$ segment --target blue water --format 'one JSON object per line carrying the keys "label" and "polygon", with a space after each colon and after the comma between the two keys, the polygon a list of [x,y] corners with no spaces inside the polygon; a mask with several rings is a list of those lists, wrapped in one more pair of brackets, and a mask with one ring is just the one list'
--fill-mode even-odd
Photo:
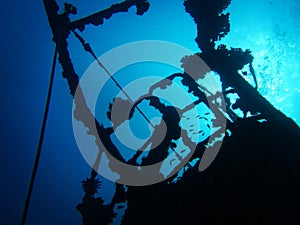
{"label": "blue water", "polygon": [[[51,36],[42,2],[25,2],[20,0],[7,2],[1,9],[1,26],[3,30],[1,48],[1,78],[0,87],[2,99],[0,122],[2,126],[1,137],[1,190],[0,195],[2,202],[0,224],[18,224],[21,213],[38,139],[52,57],[53,47]],[[300,69],[298,61],[300,38],[300,4],[298,0],[274,1],[266,0],[244,1],[233,0],[228,10],[231,14],[231,33],[220,42],[233,47],[250,48],[254,57],[254,67],[258,80],[258,90],[264,96],[277,108],[300,124],[300,106],[299,102],[300,92]],[[83,195],[79,182],[90,174],[90,168],[81,156],[73,136],[71,117],[72,109],[72,100],[66,82],[61,76],[61,70],[58,65],[41,163],[28,218],[28,224],[42,224],[46,225],[59,224],[81,224],[81,217],[75,210],[75,205],[80,202]],[[128,13],[122,13],[112,17],[101,27],[88,26],[83,35],[92,45],[97,55],[101,55],[113,48],[129,42],[148,39],[170,41],[183,46],[194,52],[199,51],[194,39],[196,35],[196,27],[190,16],[184,12],[183,0],[150,0],[151,8],[143,17],[135,15],[133,7]],[[69,39],[71,58],[80,77],[94,60],[83,51],[77,40],[71,35]],[[76,19],[107,7],[116,1],[86,0],[70,0],[78,9],[78,15],[70,17]],[[107,201],[111,198],[113,184],[104,180],[101,196]],[[57,1],[62,6],[64,1]],[[249,83],[253,82],[249,76]]]}
{"label": "blue water", "polygon": [[[231,31],[228,36],[218,43],[225,44],[230,47],[239,47],[243,49],[250,49],[255,59],[253,65],[256,73],[258,84],[258,91],[277,108],[300,124],[300,106],[296,101],[300,96],[300,84],[299,75],[300,69],[297,63],[297,55],[299,55],[299,39],[297,35],[299,32],[299,7],[296,1],[288,1],[284,3],[277,1],[262,1],[258,2],[248,1],[234,1],[227,11],[231,13]],[[195,33],[195,25],[188,14],[183,13],[182,1],[172,2],[172,6],[166,6],[166,1],[163,3],[156,1],[152,1],[152,8],[141,18],[137,18],[129,16],[124,21],[117,20],[124,15],[119,15],[104,24],[100,31],[95,31],[89,28],[85,36],[92,43],[98,54],[105,52],[110,45],[112,48],[127,42],[152,39],[164,40],[176,43],[188,48],[195,52],[199,51],[194,41]],[[115,75],[118,81],[124,85],[130,82],[130,79],[136,79],[140,77],[155,75],[166,76],[178,71],[166,70],[162,67],[160,71],[155,71],[151,65],[144,63],[141,68],[134,69],[128,68]],[[117,87],[111,84],[105,93],[111,93],[111,96],[106,95],[106,100],[102,100],[97,114],[105,121],[103,109],[103,103],[109,99],[111,102]],[[144,136],[150,135],[148,129],[141,128],[137,131]],[[124,157],[127,158],[133,156],[129,149],[123,147],[125,153]],[[248,82],[254,85],[252,77],[244,77]],[[126,29],[126,35],[119,35],[122,29]],[[105,198],[107,192],[102,190],[101,195]],[[142,24],[144,29],[135,30]],[[108,44],[105,37],[111,37]],[[144,74],[136,75],[143,71],[144,69]],[[122,145],[116,144],[122,150]],[[181,173],[179,175],[176,179],[180,179]],[[130,22],[130,27],[125,23]],[[143,124],[143,122],[137,122],[137,124]],[[104,37],[99,39],[96,37]]]}
{"label": "blue water", "polygon": [[293,0],[285,1],[233,1],[227,10],[231,13],[231,32],[220,42],[235,47],[240,47],[244,49],[250,49],[254,57],[254,61],[253,65],[258,81],[258,91],[276,107],[299,124],[300,124],[300,105],[298,101],[300,94],[300,69],[298,61],[298,57],[300,52],[300,40],[299,36],[300,28],[300,14],[299,1]]}
{"label": "blue water", "polygon": [[[299,73],[300,69],[296,59],[300,50],[299,43],[300,15],[299,2],[296,0],[289,0],[284,2],[263,0],[265,1],[233,1],[226,11],[231,13],[230,19],[231,23],[231,32],[223,39],[219,43],[223,43],[231,47],[239,47],[243,49],[250,49],[254,57],[254,67],[258,80],[259,92],[265,97],[277,108],[300,124],[300,107],[296,100],[300,97],[300,86]],[[196,36],[196,28],[194,23],[188,14],[184,13],[184,8],[181,0],[172,1],[172,6],[167,5],[168,1],[160,2],[156,0],[150,2],[152,7],[143,17],[135,16],[133,7],[128,14],[120,14],[105,22],[103,26],[96,28],[90,26],[84,34],[85,38],[90,41],[96,52],[100,55],[106,51],[118,46],[132,41],[153,39],[173,42],[183,46],[195,52],[199,51],[196,44],[193,40]],[[74,1],[74,4],[78,5],[79,11],[79,15],[84,15],[96,8],[95,3],[88,7],[85,3],[81,5]],[[76,48],[77,58],[75,55],[74,62],[80,56],[80,70],[88,67],[90,61],[84,66],[85,60]],[[126,29],[126,35],[120,35],[120,30]],[[141,24],[145,29],[136,30]],[[103,7],[109,4],[101,2]],[[252,82],[251,77],[248,82]]]}

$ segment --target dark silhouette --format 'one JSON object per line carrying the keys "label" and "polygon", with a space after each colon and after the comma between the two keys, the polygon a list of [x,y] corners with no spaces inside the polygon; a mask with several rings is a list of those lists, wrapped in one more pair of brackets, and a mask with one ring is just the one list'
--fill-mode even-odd
{"label": "dark silhouette", "polygon": [[[121,224],[135,225],[140,224],[254,224],[298,224],[300,220],[299,212],[300,191],[300,158],[299,147],[300,129],[294,122],[276,109],[239,75],[238,71],[249,63],[251,75],[256,79],[252,65],[253,57],[250,50],[243,51],[239,48],[229,48],[224,45],[216,46],[216,41],[226,36],[230,31],[229,13],[222,13],[232,1],[228,0],[186,0],[184,4],[187,13],[191,15],[196,23],[198,31],[196,41],[202,53],[197,53],[211,69],[220,75],[225,99],[227,93],[237,93],[240,98],[232,107],[242,109],[243,118],[234,117],[230,112],[228,100],[227,107],[232,120],[227,122],[227,128],[231,133],[225,137],[219,154],[211,166],[203,172],[199,173],[197,165],[190,167],[176,183],[172,183],[174,176],[156,185],[141,187],[126,187],[118,184],[114,198],[110,205],[103,205],[102,199],[94,196],[100,185],[96,178],[97,173],[92,171],[91,177],[83,181],[84,196],[81,202],[77,207],[82,216],[82,220],[84,225],[99,224],[109,224],[114,216],[113,209],[116,203],[127,202],[127,210]],[[130,6],[137,5],[137,15],[143,14],[150,7],[146,1],[127,1],[115,5],[108,9],[78,21],[70,22],[68,15],[77,11],[70,5],[65,5],[65,11],[61,16],[57,13],[58,7],[55,1],[48,1],[44,0],[55,41],[59,46],[59,60],[63,68],[63,75],[68,81],[72,97],[78,85],[78,77],[75,72],[70,58],[66,39],[71,31],[76,29],[83,30],[86,24],[100,25],[106,19],[115,13],[127,11]],[[163,105],[155,98],[150,99],[152,105],[161,111],[167,123],[168,133],[164,146],[160,146],[146,162],[151,163],[160,157],[164,159],[167,146],[174,147],[173,140],[179,139],[178,111],[173,107],[169,108]],[[116,159],[124,161],[118,150],[111,141],[112,128],[105,128],[96,121],[97,130],[88,130],[91,134],[95,135],[99,134],[105,146]],[[175,74],[152,87],[166,87],[172,84],[172,79],[181,76],[189,91],[199,98],[198,102],[204,102],[207,106],[207,101],[193,80],[183,74]],[[83,101],[78,101],[75,106],[86,108],[86,115],[75,115],[82,120],[86,127],[90,128],[91,114]],[[202,144],[197,146],[195,153],[200,158],[204,148]],[[247,117],[248,112],[255,116]],[[119,125],[124,119],[114,124]],[[136,161],[136,155],[132,161]],[[187,138],[183,137],[187,143]]]}
{"label": "dark silhouette", "polygon": [[99,197],[95,197],[95,195],[100,187],[101,183],[97,178],[96,180],[96,172],[92,171],[91,176],[91,178],[87,178],[86,180],[82,181],[82,187],[84,191],[85,195],[84,195],[82,203],[78,204],[76,208],[81,214],[83,218],[82,220],[83,224],[90,224],[95,225],[100,223],[97,221],[101,221],[101,224],[107,224],[111,223],[115,215],[115,214],[112,207],[108,205],[104,205],[104,201]]}
{"label": "dark silhouette", "polygon": [[[207,63],[211,69],[221,75],[222,86],[225,93],[228,87],[232,88],[230,92],[239,94],[240,99],[233,107],[241,109],[244,113],[244,119],[235,118],[233,123],[228,123],[227,128],[231,131],[231,135],[225,138],[221,151],[211,167],[201,173],[195,171],[195,167],[185,172],[182,179],[175,184],[168,184],[168,180],[159,184],[148,187],[129,187],[127,193],[128,208],[122,224],[297,224],[300,218],[297,212],[297,208],[300,170],[299,157],[299,145],[297,140],[300,136],[299,127],[292,121],[276,109],[236,72],[249,63],[251,68],[253,57],[249,50],[243,51],[238,48],[227,49],[225,45],[215,47],[215,41],[225,36],[229,31],[229,14],[219,15],[228,5],[231,1],[207,1],[191,0],[185,2],[186,9],[196,21],[198,29],[198,36],[196,40],[202,52],[197,54]],[[253,114],[260,113],[256,116],[246,118],[247,111]],[[267,120],[263,123],[257,122],[262,118]]]}
{"label": "dark silhouette", "polygon": [[[98,133],[104,133],[103,138],[112,133],[112,129],[106,129],[98,123],[98,121],[94,119],[92,114],[87,106],[80,87],[79,84],[79,78],[75,71],[74,67],[69,54],[67,39],[71,31],[78,37],[76,29],[83,31],[85,26],[89,24],[98,25],[103,24],[104,19],[108,19],[114,14],[121,12],[127,12],[130,7],[136,6],[137,10],[136,15],[142,15],[149,9],[149,3],[144,0],[127,0],[122,3],[113,5],[109,8],[101,11],[95,14],[74,22],[70,22],[69,15],[77,12],[76,8],[70,4],[66,3],[64,6],[64,12],[61,14],[58,13],[59,7],[55,0],[43,0],[44,5],[46,10],[49,22],[53,35],[53,41],[57,44],[59,63],[61,64],[63,72],[62,73],[63,77],[67,79],[70,92],[73,98],[76,92],[78,97],[75,100],[76,109],[79,108],[83,110],[81,111],[75,110],[74,115],[80,121],[89,129],[89,133],[97,137]],[[99,224],[100,219],[101,220],[100,224],[107,224],[111,222],[114,216],[113,210],[113,206],[103,205],[103,199],[94,197],[94,191],[99,187],[96,178],[96,172],[92,170],[90,178],[83,182],[83,187],[85,191],[85,195],[81,204],[76,207],[83,217],[82,220],[83,224]],[[80,40],[86,50],[91,51],[90,46],[82,40]],[[114,156],[121,161],[122,158],[118,151],[116,150]],[[96,124],[96,130],[92,128],[94,123]],[[95,163],[99,163],[99,157]],[[99,156],[101,153],[99,145]],[[108,140],[103,143],[110,143]],[[92,188],[88,187],[92,184]],[[91,192],[87,190],[94,190]],[[122,193],[119,190],[118,193]],[[115,197],[114,199],[120,199]]]}
{"label": "dark silhouette", "polygon": [[133,6],[136,6],[136,14],[139,15],[143,15],[149,8],[150,4],[145,0],[127,0],[121,3],[115,4],[114,4],[109,8],[101,11],[89,16],[79,20],[72,22],[68,24],[69,29],[72,30],[78,29],[81,31],[83,31],[86,25],[91,24],[97,26],[103,24],[104,20],[104,19],[108,19],[114,14],[121,12],[128,12],[128,9]]}
{"label": "dark silhouette", "polygon": [[[142,165],[150,165],[162,161],[166,158],[168,154],[168,150],[173,141],[178,140],[180,137],[181,129],[179,125],[180,117],[178,113],[176,108],[171,106],[166,106],[160,102],[159,98],[154,96],[146,97],[145,100],[150,100],[150,105],[159,110],[160,113],[162,113],[162,122],[158,125],[154,127],[154,131],[152,135],[148,141],[139,149],[134,156],[128,163],[134,163],[141,154],[144,149],[150,144],[151,150],[147,158],[144,160]],[[140,104],[138,103],[145,99],[140,99],[135,105]],[[161,137],[164,137],[162,141]]]}

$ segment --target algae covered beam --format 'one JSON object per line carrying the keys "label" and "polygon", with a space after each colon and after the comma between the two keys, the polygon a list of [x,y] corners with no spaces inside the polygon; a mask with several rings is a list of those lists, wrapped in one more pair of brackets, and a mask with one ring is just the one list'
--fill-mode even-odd
{"label": "algae covered beam", "polygon": [[119,3],[111,5],[109,8],[103,10],[81,19],[75,21],[70,23],[68,27],[72,30],[78,29],[81,31],[83,31],[86,25],[91,24],[96,26],[101,25],[104,23],[104,19],[108,19],[114,14],[121,12],[128,12],[129,8],[136,6],[136,14],[139,15],[143,15],[149,8],[150,4],[145,0],[126,0],[126,1]]}

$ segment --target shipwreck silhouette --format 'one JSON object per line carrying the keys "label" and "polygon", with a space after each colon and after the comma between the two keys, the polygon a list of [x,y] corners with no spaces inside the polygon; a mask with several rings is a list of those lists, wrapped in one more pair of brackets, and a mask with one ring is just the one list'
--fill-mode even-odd
{"label": "shipwreck silhouette", "polygon": [[[211,69],[219,74],[222,82],[222,90],[225,94],[226,106],[230,115],[231,108],[239,108],[243,113],[243,118],[231,116],[231,120],[227,120],[227,129],[231,132],[225,136],[220,152],[211,166],[204,171],[198,172],[198,164],[190,167],[176,183],[172,182],[173,177],[154,185],[138,187],[116,184],[115,194],[110,204],[106,205],[100,197],[96,197],[97,190],[102,187],[97,177],[97,172],[92,170],[90,177],[82,181],[84,196],[80,204],[75,208],[82,214],[82,221],[84,225],[90,225],[111,224],[116,214],[113,207],[121,203],[127,204],[127,208],[121,224],[135,225],[150,224],[232,224],[299,224],[300,218],[299,211],[300,193],[300,161],[299,146],[300,130],[297,124],[275,108],[264,98],[259,94],[254,70],[252,66],[253,57],[250,50],[243,51],[239,48],[229,48],[224,45],[216,46],[216,42],[226,36],[230,31],[229,13],[222,13],[230,4],[232,0],[185,0],[184,5],[186,10],[193,18],[197,25],[197,36],[195,40],[202,53],[196,53]],[[59,8],[55,0],[44,0],[45,6],[53,34],[53,40],[57,45],[59,60],[63,70],[63,77],[67,79],[70,93],[73,97],[79,84],[79,78],[72,63],[68,49],[67,38],[72,31],[82,44],[85,50],[96,59],[96,55],[89,44],[81,37],[77,31],[83,31],[88,24],[97,26],[116,13],[127,12],[129,8],[135,6],[137,15],[143,15],[151,6],[146,0],[127,0],[85,18],[71,22],[68,15],[76,13],[76,7],[66,3],[63,14],[58,13]],[[156,151],[143,162],[147,164],[165,157],[165,150],[172,145],[172,140],[179,139],[180,129],[178,116],[173,109],[162,106],[154,97],[147,99],[156,107],[160,109],[168,123],[169,131],[164,143],[156,148],[162,151]],[[96,124],[97,130],[88,130],[92,136],[99,134],[112,155],[119,160],[124,160],[109,138],[113,130],[109,128],[104,128],[97,120],[93,119]],[[89,119],[75,113],[75,117],[80,118],[84,125],[89,129],[92,116],[84,101],[77,101],[74,105],[85,109]],[[251,86],[238,72],[247,64],[255,82],[255,87]],[[184,74],[172,74],[168,77],[182,76],[187,84],[197,95],[202,102],[206,101],[202,94]],[[235,93],[240,97],[232,107],[225,93]],[[203,154],[204,143],[197,145],[194,158],[199,157]],[[129,163],[134,164],[139,155],[135,155]]]}

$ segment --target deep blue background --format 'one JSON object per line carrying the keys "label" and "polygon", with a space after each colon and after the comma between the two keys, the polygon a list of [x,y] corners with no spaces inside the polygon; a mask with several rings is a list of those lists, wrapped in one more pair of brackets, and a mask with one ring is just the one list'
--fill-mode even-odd
{"label": "deep blue background", "polygon": [[[1,43],[0,48],[1,54],[0,87],[1,99],[0,110],[1,114],[0,121],[1,128],[0,145],[1,172],[0,199],[0,225],[11,225],[19,223],[24,203],[37,145],[45,101],[54,48],[42,1],[31,2],[18,0],[3,2],[0,11]],[[300,95],[299,67],[297,58],[299,54],[300,12],[300,5],[297,0],[279,1],[240,1],[234,0],[229,9],[231,13],[232,32],[222,41],[234,47],[251,48],[256,59],[254,66],[259,78],[260,92],[276,106],[300,124],[300,107],[298,102]],[[81,217],[75,210],[75,205],[81,201],[82,193],[80,181],[89,175],[90,168],[81,156],[74,139],[71,122],[72,100],[66,82],[62,77],[60,68],[58,64],[54,83],[54,87],[41,161],[31,202],[27,224],[37,225],[70,224],[81,224]],[[166,1],[150,0],[151,8],[143,17],[136,16],[132,8],[129,13],[118,14],[101,27],[88,27],[85,36],[93,45],[96,53],[100,55],[114,47],[132,41],[148,39],[156,39],[174,42],[189,48],[194,51],[198,51],[194,39],[196,35],[196,27],[189,15],[184,13],[183,0],[170,0]],[[85,54],[74,38],[70,36],[70,49],[76,70],[80,76],[92,62],[91,58]],[[88,0],[84,1],[75,0],[71,2],[78,6],[79,14],[71,19],[80,17],[104,8],[117,1]],[[142,25],[144,29],[136,29]],[[120,30],[125,32],[119,36]]]}

